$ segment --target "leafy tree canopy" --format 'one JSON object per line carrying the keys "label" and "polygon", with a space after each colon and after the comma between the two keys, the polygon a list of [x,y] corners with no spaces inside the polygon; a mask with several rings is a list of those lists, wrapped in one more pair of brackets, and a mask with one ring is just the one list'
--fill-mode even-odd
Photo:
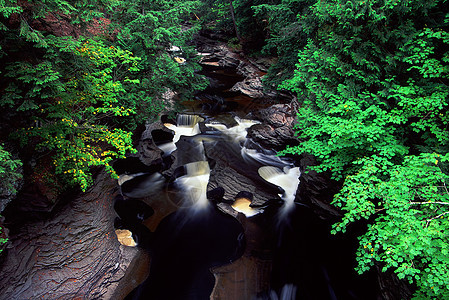
{"label": "leafy tree canopy", "polygon": [[303,13],[298,15],[296,21],[308,37],[307,43],[300,49],[294,75],[280,86],[298,94],[301,104],[298,114],[297,135],[303,141],[299,146],[286,148],[285,153],[312,153],[321,161],[316,170],[331,172],[333,178],[343,182],[343,186],[332,203],[346,212],[342,221],[334,225],[333,232],[345,231],[348,225],[360,219],[369,219],[368,231],[361,237],[357,256],[359,273],[368,270],[377,260],[387,269],[393,269],[397,275],[417,284],[416,298],[449,298],[449,239],[447,234],[449,230],[448,153],[449,142],[448,117],[449,27],[446,1],[393,0],[374,1],[319,0],[315,2]]}
{"label": "leafy tree canopy", "polygon": [[[200,68],[188,42],[198,27],[193,24],[184,27],[182,23],[191,19],[190,12],[200,3],[193,1],[117,1],[113,0],[93,1],[26,1],[0,0],[0,61],[2,123],[2,140],[13,138],[35,149],[34,156],[52,156],[52,172],[57,175],[61,182],[79,185],[83,191],[92,183],[91,167],[104,166],[113,177],[117,176],[111,166],[111,161],[133,151],[131,130],[138,124],[155,117],[163,108],[162,94],[169,89],[175,90],[185,97],[191,96],[195,90],[205,88],[205,80],[193,73]],[[181,56],[186,60],[182,64],[175,61],[175,55]],[[168,51],[173,45],[180,49],[175,53]]]}

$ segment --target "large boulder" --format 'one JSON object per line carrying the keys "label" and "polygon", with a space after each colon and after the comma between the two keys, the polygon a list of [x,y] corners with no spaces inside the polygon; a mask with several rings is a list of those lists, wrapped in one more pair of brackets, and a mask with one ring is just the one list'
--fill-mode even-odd
{"label": "large boulder", "polygon": [[236,195],[242,192],[249,192],[253,194],[253,204],[260,205],[271,199],[278,198],[279,188],[263,180],[258,174],[258,166],[248,163],[241,159],[240,147],[220,141],[212,143],[204,143],[205,149],[205,153],[211,165],[211,172],[207,191],[211,191],[218,187],[224,188],[224,193],[223,197],[224,201],[232,202]]}
{"label": "large boulder", "polygon": [[277,104],[269,107],[252,113],[251,117],[261,121],[261,124],[253,125],[248,131],[248,136],[265,148],[279,150],[284,149],[286,145],[297,145],[298,142],[295,136],[294,128],[298,106],[296,101],[292,101],[291,103],[285,104]]}

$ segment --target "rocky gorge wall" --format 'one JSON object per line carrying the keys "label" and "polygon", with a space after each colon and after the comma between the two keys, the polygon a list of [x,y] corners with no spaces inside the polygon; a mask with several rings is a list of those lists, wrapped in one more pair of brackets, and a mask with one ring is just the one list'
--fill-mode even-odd
{"label": "rocky gorge wall", "polygon": [[[127,269],[139,259],[145,259],[145,255],[138,248],[126,247],[118,242],[113,225],[116,216],[113,206],[114,197],[119,193],[116,181],[104,173],[100,173],[91,189],[72,200],[51,219],[25,224],[16,232],[11,235],[9,245],[1,264],[0,271],[0,299],[120,299],[121,290],[116,288],[127,279]],[[132,281],[128,288],[132,289]]]}

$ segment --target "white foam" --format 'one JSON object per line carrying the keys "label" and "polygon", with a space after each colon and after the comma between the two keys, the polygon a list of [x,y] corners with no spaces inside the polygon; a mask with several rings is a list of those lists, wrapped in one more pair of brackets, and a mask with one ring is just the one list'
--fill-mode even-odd
{"label": "white foam", "polygon": [[246,139],[247,133],[247,129],[256,124],[260,124],[260,122],[258,121],[245,119],[241,119],[238,117],[234,118],[238,125],[229,128],[222,124],[218,123],[206,124],[207,127],[213,128],[218,130],[230,138],[234,141],[239,143],[243,143]]}
{"label": "white foam", "polygon": [[200,161],[191,163],[185,165],[186,175],[180,177],[175,180],[176,183],[180,184],[183,188],[185,192],[185,200],[195,209],[203,209],[209,206],[209,202],[207,196],[207,186],[209,181],[210,173],[210,169],[207,161]]}
{"label": "white foam", "polygon": [[186,115],[180,114],[177,118],[177,125],[169,123],[164,123],[165,127],[173,131],[174,131],[174,136],[172,142],[166,143],[158,146],[163,152],[164,150],[164,155],[168,155],[177,149],[176,144],[179,140],[181,136],[194,136],[200,133],[199,122],[203,121],[203,119],[197,115]]}
{"label": "white foam", "polygon": [[279,195],[285,202],[284,206],[287,210],[293,206],[297,190],[300,182],[299,178],[300,174],[300,170],[299,167],[291,167],[287,166],[282,169],[276,167],[270,166],[264,166],[260,168],[259,167],[258,172],[261,177],[268,182],[280,187],[284,190],[284,193]]}

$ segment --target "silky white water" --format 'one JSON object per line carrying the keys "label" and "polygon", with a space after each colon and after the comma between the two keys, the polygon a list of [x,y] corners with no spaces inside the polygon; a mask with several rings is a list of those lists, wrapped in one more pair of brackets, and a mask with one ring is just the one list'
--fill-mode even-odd
{"label": "silky white water", "polygon": [[[266,150],[247,139],[247,130],[252,126],[261,122],[253,120],[242,119],[235,117],[236,125],[228,128],[225,124],[215,123],[204,124],[207,127],[213,129],[221,134],[220,136],[208,134],[201,134],[199,123],[205,120],[197,115],[186,115],[180,114],[177,118],[177,125],[169,123],[163,124],[168,128],[174,131],[173,141],[157,146],[167,155],[178,149],[176,144],[182,136],[190,137],[182,151],[194,151],[192,155],[199,160],[183,165],[185,175],[175,179],[175,183],[183,192],[183,207],[190,207],[196,210],[208,208],[207,189],[210,176],[210,169],[204,149],[204,142],[212,142],[217,139],[226,140],[239,149],[236,153],[240,152],[241,158],[257,171],[259,175],[266,181],[282,188],[283,193],[279,195],[284,202],[283,211],[289,210],[293,205],[299,183],[300,169],[289,162],[275,155],[274,151]],[[159,173],[154,173],[140,187],[139,191],[133,196],[142,196],[146,193],[150,193],[152,189],[159,188],[163,181]],[[263,212],[261,208],[251,208],[249,199],[237,199],[232,207],[237,211],[241,212],[250,217]],[[121,175],[119,181],[119,185],[144,173]],[[256,146],[257,150],[250,148]],[[190,148],[184,150],[186,146]]]}
{"label": "silky white water", "polygon": [[158,146],[164,153],[164,155],[168,155],[177,149],[176,144],[179,140],[181,136],[195,136],[201,132],[199,128],[199,122],[205,120],[197,115],[186,115],[180,114],[177,118],[177,125],[169,123],[164,123],[165,127],[173,131],[174,131],[174,136],[172,141]]}
{"label": "silky white water", "polygon": [[185,200],[184,205],[188,205],[195,210],[199,210],[207,208],[209,204],[207,197],[207,187],[209,180],[210,174],[210,170],[209,165],[207,161],[199,161],[184,165],[186,175],[179,177],[174,181],[185,191],[184,196]]}
{"label": "silky white water", "polygon": [[298,187],[300,182],[299,178],[300,174],[299,167],[291,167],[287,166],[282,169],[277,167],[269,166],[264,166],[258,169],[259,174],[264,180],[282,188],[284,192],[278,195],[285,201],[284,210],[288,210],[293,206],[296,193]]}

